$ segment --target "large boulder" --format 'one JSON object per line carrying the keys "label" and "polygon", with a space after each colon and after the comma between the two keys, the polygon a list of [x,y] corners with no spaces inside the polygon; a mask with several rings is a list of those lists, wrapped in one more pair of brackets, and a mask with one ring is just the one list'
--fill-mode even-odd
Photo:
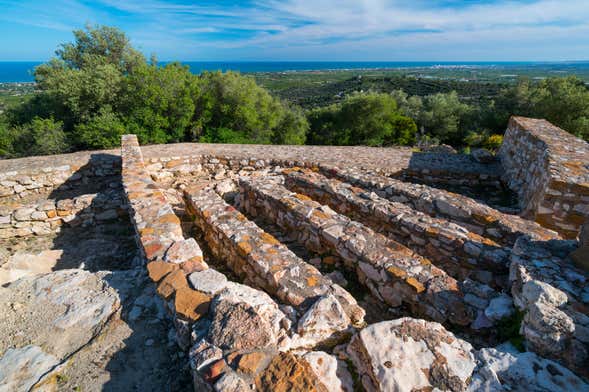
{"label": "large boulder", "polygon": [[353,337],[347,348],[347,352],[355,365],[365,389],[369,391],[407,391],[439,389],[443,390],[462,391],[466,389],[473,370],[476,366],[471,345],[467,342],[457,338],[438,323],[409,318],[401,318],[396,320],[377,323],[367,327]]}

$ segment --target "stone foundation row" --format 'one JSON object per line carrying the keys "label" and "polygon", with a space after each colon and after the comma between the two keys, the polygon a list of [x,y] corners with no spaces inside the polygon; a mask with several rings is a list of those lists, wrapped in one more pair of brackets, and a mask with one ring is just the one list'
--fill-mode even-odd
{"label": "stone foundation row", "polygon": [[99,194],[88,194],[75,197],[71,199],[53,200],[48,200],[32,205],[20,206],[7,205],[0,210],[0,239],[4,238],[23,237],[31,235],[44,235],[60,231],[63,226],[72,227],[93,225],[126,217],[128,213],[126,204],[119,191],[109,191]]}
{"label": "stone foundation row", "polygon": [[329,177],[333,177],[374,192],[380,196],[389,200],[405,204],[416,210],[427,214],[431,216],[445,219],[462,226],[470,231],[491,239],[504,246],[512,246],[520,235],[528,235],[537,240],[560,239],[559,235],[555,232],[518,216],[506,214],[478,202],[468,197],[424,185],[406,183],[399,180],[354,169],[343,169],[332,167],[321,167],[321,172]]}
{"label": "stone foundation row", "polygon": [[323,204],[329,205],[336,211],[368,226],[409,247],[416,252],[429,258],[448,273],[458,279],[472,278],[487,284],[505,286],[500,279],[501,275],[507,275],[510,250],[503,247],[493,241],[468,231],[462,227],[442,219],[433,218],[402,203],[391,202],[373,193],[336,180],[309,171],[299,170],[285,170],[286,177],[285,186],[295,192],[302,193]]}
{"label": "stone foundation row", "polygon": [[252,216],[264,216],[291,233],[295,233],[299,241],[311,251],[321,254],[332,254],[342,259],[346,267],[356,273],[360,281],[380,300],[392,307],[407,306],[413,314],[441,322],[459,325],[469,325],[474,328],[489,327],[494,323],[490,320],[504,317],[493,312],[497,305],[495,298],[502,298],[497,292],[488,286],[470,281],[461,284],[426,259],[400,244],[391,240],[363,225],[335,212],[328,207],[313,201],[307,197],[290,191],[281,185],[281,177],[240,178],[239,205]]}
{"label": "stone foundation row", "polygon": [[293,306],[302,312],[317,304],[317,298],[332,296],[337,300],[332,304],[338,311],[334,311],[331,318],[345,329],[351,324],[358,325],[363,324],[364,310],[358,306],[354,298],[341,287],[322,275],[317,269],[301,259],[271,235],[265,232],[226,202],[210,188],[196,192],[186,191],[187,211],[194,216],[196,224],[203,232],[208,245],[215,257],[221,260],[249,286],[260,288],[279,299],[283,303]]}

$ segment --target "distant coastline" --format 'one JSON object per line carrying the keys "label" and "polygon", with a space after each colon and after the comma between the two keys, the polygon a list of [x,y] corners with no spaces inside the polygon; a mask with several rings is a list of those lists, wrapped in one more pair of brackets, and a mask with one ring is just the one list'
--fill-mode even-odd
{"label": "distant coastline", "polygon": [[[556,66],[565,70],[570,70],[580,68],[589,69],[589,61],[551,62],[394,62],[316,61],[285,62],[273,61],[263,62],[259,61],[253,62],[243,62],[183,61],[182,63],[188,65],[193,73],[199,74],[203,71],[212,71],[219,70],[224,71],[231,70],[246,73],[302,72],[322,71],[367,70],[385,70],[431,68],[499,68],[510,69],[519,68]],[[0,62],[0,83],[24,83],[33,81],[33,69],[42,62]]]}

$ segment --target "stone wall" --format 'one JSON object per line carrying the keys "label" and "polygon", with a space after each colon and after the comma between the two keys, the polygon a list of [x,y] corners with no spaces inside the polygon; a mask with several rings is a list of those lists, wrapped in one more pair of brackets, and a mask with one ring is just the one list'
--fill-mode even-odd
{"label": "stone wall", "polygon": [[499,154],[505,171],[505,177],[510,187],[519,194],[523,215],[538,222],[544,226],[557,231],[566,238],[573,239],[577,237],[581,225],[589,219],[589,144],[544,120],[540,120],[514,116],[510,120]]}
{"label": "stone wall", "polygon": [[69,163],[60,166],[32,167],[26,166],[21,169],[0,172],[0,200],[5,197],[22,198],[35,193],[48,193],[59,187],[60,190],[73,189],[81,185],[91,183],[92,179],[120,175],[121,165],[121,158],[115,155],[96,152],[77,162],[74,155]]}
{"label": "stone wall", "polygon": [[545,357],[561,361],[568,367],[586,377],[589,376],[589,297],[589,280],[582,270],[575,268],[568,255],[576,246],[575,241],[535,242],[522,236],[515,245],[512,253],[510,270],[511,290],[515,304],[524,314],[520,332],[525,339],[527,348]]}
{"label": "stone wall", "polygon": [[0,206],[0,238],[22,237],[30,235],[42,235],[60,231],[64,225],[69,227],[94,225],[124,217],[128,214],[126,202],[119,191],[113,190],[101,193],[81,195],[70,199],[53,200],[49,199],[35,204],[22,205],[18,203],[13,203]]}
{"label": "stone wall", "polygon": [[329,179],[312,171],[296,170],[286,170],[286,187],[295,192],[304,194],[359,222],[363,223],[372,228],[409,247],[416,252],[429,258],[455,278],[462,279],[469,277],[487,284],[504,286],[501,275],[507,276],[510,249],[504,248],[492,240],[482,237],[446,220],[434,218],[415,210],[404,204],[396,202],[391,202],[371,192],[334,179]]}
{"label": "stone wall", "polygon": [[464,227],[469,231],[491,239],[504,246],[512,246],[521,235],[528,235],[535,239],[542,240],[557,239],[561,237],[555,232],[545,228],[534,222],[522,218],[516,215],[507,214],[492,208],[469,197],[424,185],[406,183],[402,181],[370,172],[351,168],[344,168],[321,166],[320,171],[328,177],[333,177],[376,193],[380,196],[394,202],[399,202],[405,204],[418,211],[423,212],[431,216],[445,219]]}
{"label": "stone wall", "polygon": [[426,259],[400,244],[377,233],[365,226],[353,221],[314,201],[305,196],[289,191],[278,183],[266,177],[258,179],[240,178],[240,205],[252,216],[262,215],[269,218],[280,226],[297,235],[300,242],[308,248],[321,254],[333,254],[343,259],[346,267],[357,273],[359,279],[377,298],[393,307],[404,305],[409,307],[411,311],[437,321],[460,325],[469,325],[474,328],[482,328],[481,317],[485,318],[488,328],[494,323],[483,316],[487,309],[499,295],[491,288],[472,281],[458,282]]}
{"label": "stone wall", "polygon": [[[196,223],[203,231],[208,244],[213,253],[227,265],[250,286],[257,287],[278,298],[282,302],[293,306],[303,311],[314,305],[318,297],[331,295],[337,299],[336,305],[344,311],[349,321],[341,323],[344,331],[348,326],[350,320],[356,325],[363,324],[364,310],[358,306],[354,298],[341,287],[322,275],[316,268],[301,259],[272,236],[264,231],[227,203],[210,188],[196,192],[186,191],[187,205],[189,211],[195,218]],[[337,311],[332,320],[336,321]]]}

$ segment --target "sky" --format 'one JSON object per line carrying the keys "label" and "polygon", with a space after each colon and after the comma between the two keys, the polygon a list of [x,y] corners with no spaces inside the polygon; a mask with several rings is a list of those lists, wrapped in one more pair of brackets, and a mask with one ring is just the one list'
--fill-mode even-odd
{"label": "sky", "polygon": [[81,28],[88,23],[115,26],[125,31],[131,39],[132,44],[147,55],[156,54],[159,60],[204,61],[554,61],[589,60],[589,0],[348,0],[255,0],[239,1],[217,0],[188,1],[182,0],[0,0],[0,61],[44,61],[50,58],[59,44],[72,40],[72,30]]}

